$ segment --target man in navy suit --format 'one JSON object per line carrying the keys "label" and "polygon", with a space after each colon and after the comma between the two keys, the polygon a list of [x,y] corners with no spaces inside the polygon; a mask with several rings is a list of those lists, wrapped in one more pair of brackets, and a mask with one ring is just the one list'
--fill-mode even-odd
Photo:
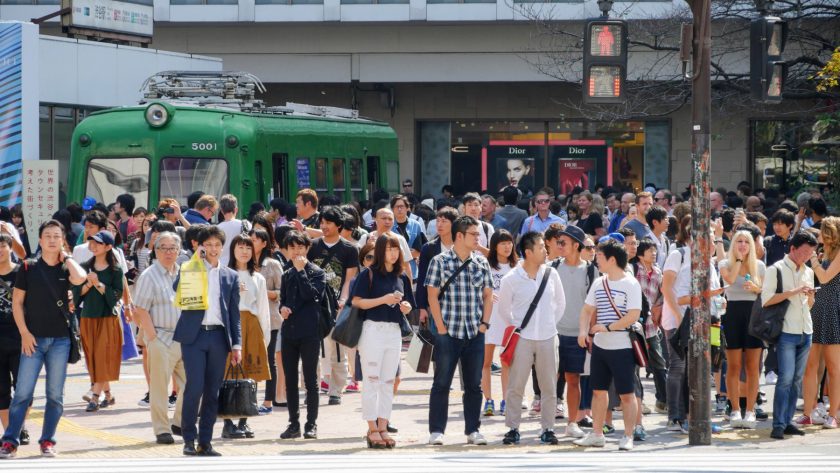
{"label": "man in navy suit", "polygon": [[[198,239],[199,251],[204,250],[204,261],[208,271],[208,308],[204,310],[183,310],[175,329],[174,340],[180,343],[186,376],[181,427],[184,443],[183,455],[221,456],[211,445],[212,434],[218,411],[218,394],[225,375],[228,353],[232,352],[232,364],[237,365],[241,359],[241,331],[239,305],[240,295],[240,286],[237,272],[218,263],[225,240],[225,233],[216,226],[210,226],[200,232]],[[201,419],[197,430],[196,425],[200,401]],[[198,447],[194,445],[198,436]]]}

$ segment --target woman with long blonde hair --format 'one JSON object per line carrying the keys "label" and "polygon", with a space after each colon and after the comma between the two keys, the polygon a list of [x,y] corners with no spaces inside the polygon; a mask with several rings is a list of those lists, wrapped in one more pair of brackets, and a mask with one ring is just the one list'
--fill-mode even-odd
{"label": "woman with long blonde hair", "polygon": [[[838,428],[837,414],[840,407],[840,217],[828,217],[822,220],[819,239],[823,245],[823,252],[820,258],[815,252],[809,261],[821,288],[816,292],[814,304],[811,309],[813,332],[812,344],[803,380],[803,395],[804,403],[803,415],[796,421],[803,425],[817,425],[822,424],[824,428]],[[824,358],[828,374],[828,386],[830,406],[827,414],[815,408],[817,396],[819,365]]]}
{"label": "woman with long blonde hair", "polygon": [[[759,367],[763,345],[761,340],[750,335],[748,330],[752,306],[761,293],[766,266],[756,258],[755,244],[751,234],[746,231],[737,231],[733,237],[726,259],[719,262],[719,270],[726,285],[727,307],[722,319],[723,330],[726,343],[726,356],[727,364],[726,385],[732,408],[730,416],[730,425],[734,428],[754,429],[757,422],[755,411],[755,404],[758,393],[760,372]],[[740,378],[744,358],[746,373],[746,392],[742,392]],[[741,398],[745,398],[746,409],[742,416],[740,402]]]}

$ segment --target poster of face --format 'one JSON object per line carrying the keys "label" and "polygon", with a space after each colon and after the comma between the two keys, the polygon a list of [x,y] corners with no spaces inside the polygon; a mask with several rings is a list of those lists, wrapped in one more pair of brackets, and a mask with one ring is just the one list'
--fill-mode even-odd
{"label": "poster of face", "polygon": [[500,190],[508,186],[518,187],[524,195],[533,193],[538,176],[537,172],[540,165],[545,148],[541,146],[530,146],[524,145],[518,146],[504,145],[492,146],[488,147],[488,156],[491,160],[488,167],[488,185],[490,189],[496,189]]}
{"label": "poster of face", "polygon": [[559,158],[557,161],[558,175],[558,179],[561,194],[568,195],[572,192],[575,187],[579,187],[583,189],[590,189],[590,186],[596,182],[597,178],[597,160],[584,158]]}

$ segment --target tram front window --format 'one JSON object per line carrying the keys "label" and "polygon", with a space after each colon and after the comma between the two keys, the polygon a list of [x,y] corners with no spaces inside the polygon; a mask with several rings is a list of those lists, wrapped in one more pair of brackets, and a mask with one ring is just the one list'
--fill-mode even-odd
{"label": "tram front window", "polygon": [[137,206],[143,206],[148,207],[149,189],[149,173],[150,167],[148,158],[138,157],[132,158],[95,158],[89,161],[85,195],[91,197],[106,205],[116,201],[116,196],[127,193],[133,195]]}
{"label": "tram front window", "polygon": [[217,197],[228,193],[229,187],[228,164],[222,159],[209,158],[187,158],[167,157],[160,161],[160,198],[174,198],[182,205],[186,205],[187,197],[195,191],[201,191],[206,194],[212,195]]}

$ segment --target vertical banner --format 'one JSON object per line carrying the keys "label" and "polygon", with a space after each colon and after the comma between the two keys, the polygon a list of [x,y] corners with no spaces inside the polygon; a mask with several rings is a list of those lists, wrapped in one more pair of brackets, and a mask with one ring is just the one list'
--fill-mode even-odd
{"label": "vertical banner", "polygon": [[[0,96],[0,159],[0,205],[10,207],[21,202],[22,181],[21,174],[23,160],[37,160],[39,147],[38,114],[39,110],[38,45],[38,27],[32,23],[9,22],[0,22],[0,88],[3,92]],[[57,199],[58,185],[55,189]]]}
{"label": "vertical banner", "polygon": [[23,160],[23,196],[22,209],[26,225],[26,234],[29,240],[30,248],[35,249],[38,243],[38,229],[40,224],[51,219],[53,214],[59,209],[59,169],[57,160]]}

